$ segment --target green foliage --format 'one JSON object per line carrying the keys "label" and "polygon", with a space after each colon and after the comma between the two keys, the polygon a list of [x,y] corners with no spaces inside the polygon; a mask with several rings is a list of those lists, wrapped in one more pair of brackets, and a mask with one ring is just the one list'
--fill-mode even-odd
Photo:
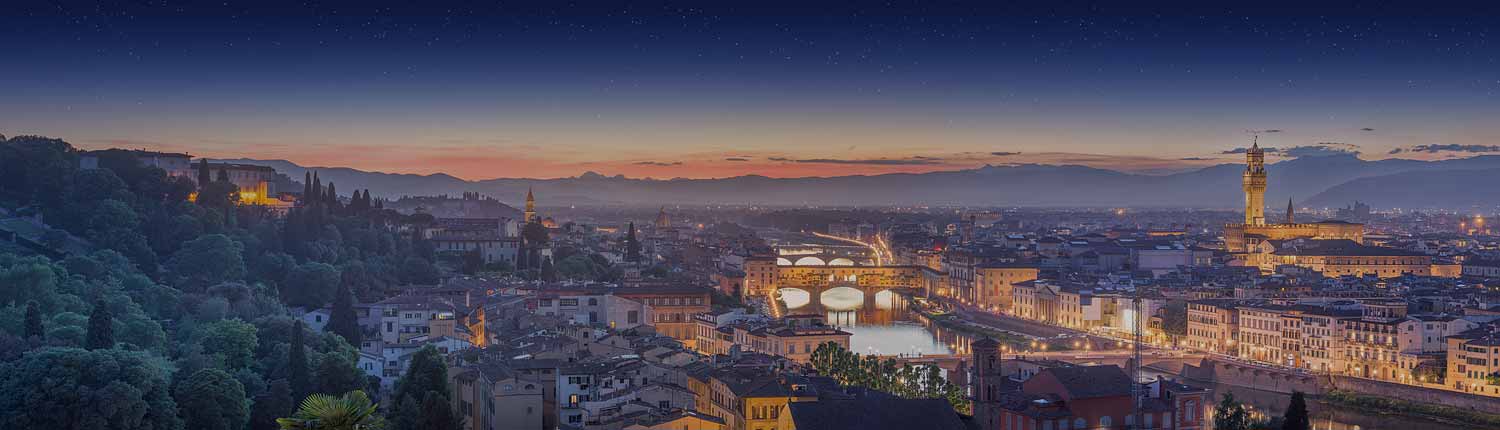
{"label": "green foliage", "polygon": [[185,242],[179,251],[172,255],[166,266],[171,278],[174,279],[179,288],[188,291],[201,291],[211,285],[233,280],[243,279],[246,271],[241,252],[243,248],[241,244],[222,234],[210,234]]}
{"label": "green foliage", "polygon": [[0,365],[0,428],[19,429],[108,429],[131,430],[172,430],[184,428],[178,416],[178,406],[168,390],[169,367],[166,363],[146,352],[109,349],[91,351],[72,348],[45,348],[25,355],[20,361]]}
{"label": "green foliage", "polygon": [[341,275],[335,266],[323,263],[312,262],[302,264],[294,268],[287,276],[281,287],[281,295],[287,304],[293,306],[300,306],[310,309],[319,308],[331,302],[338,287],[341,283]]}
{"label": "green foliage", "polygon": [[28,301],[24,318],[24,337],[28,339],[43,339],[45,336],[45,330],[41,318],[41,312],[38,303],[34,301]]}
{"label": "green foliage", "polygon": [[1214,428],[1217,430],[1249,430],[1254,423],[1246,407],[1235,399],[1232,393],[1225,392],[1219,404],[1215,407],[1214,414]]}
{"label": "green foliage", "polygon": [[1500,415],[1480,412],[1447,405],[1417,402],[1383,396],[1361,394],[1340,390],[1333,390],[1324,394],[1322,400],[1329,403],[1372,413],[1385,414],[1396,413],[1422,415],[1456,421],[1478,428],[1500,428]]}
{"label": "green foliage", "polygon": [[353,305],[354,300],[352,292],[346,286],[340,288],[331,310],[327,330],[342,337],[351,345],[361,345],[361,331]]}
{"label": "green foliage", "polygon": [[377,413],[377,407],[363,391],[352,391],[338,397],[321,394],[313,395],[304,400],[294,416],[276,420],[282,430],[378,430],[384,427],[383,418]]}
{"label": "green foliage", "polygon": [[876,356],[863,356],[846,350],[835,342],[825,342],[817,347],[810,356],[810,363],[818,373],[833,378],[843,385],[860,386],[906,398],[940,398],[948,400],[957,412],[968,414],[970,407],[964,387],[946,380],[942,375],[941,369],[935,366],[913,366],[909,364],[898,366],[894,359],[882,359]]}
{"label": "green foliage", "polygon": [[463,421],[453,410],[447,396],[443,393],[435,391],[427,391],[421,404],[422,412],[421,429],[428,430],[461,430]]}
{"label": "green foliage", "polygon": [[242,430],[249,416],[249,410],[243,385],[226,372],[216,369],[203,369],[195,372],[176,388],[174,395],[184,422],[189,429],[221,430]]}
{"label": "green foliage", "polygon": [[200,326],[197,333],[198,340],[203,349],[204,353],[215,355],[221,358],[227,369],[242,369],[250,366],[254,358],[255,351],[258,345],[257,327],[238,319],[214,321]]}
{"label": "green foliage", "polygon": [[295,405],[293,400],[289,383],[284,379],[277,379],[269,383],[267,389],[254,398],[247,429],[254,430],[279,428],[278,418],[289,416],[294,412]]}
{"label": "green foliage", "polygon": [[301,320],[297,320],[291,334],[291,338],[288,356],[288,376],[291,383],[294,397],[300,397],[305,396],[313,390],[312,383],[306,356],[306,349],[304,343],[304,328]]}
{"label": "green foliage", "polygon": [[1311,430],[1310,418],[1304,394],[1299,391],[1294,391],[1291,397],[1289,405],[1284,415],[1282,425],[1280,426],[1281,430]]}
{"label": "green foliage", "polygon": [[[431,346],[426,346],[414,353],[406,373],[396,382],[394,398],[401,399],[395,412],[398,423],[410,424],[411,415],[422,417],[417,419],[418,427],[397,427],[404,429],[422,429],[427,428],[425,412],[413,412],[408,407],[408,403],[416,404],[418,399],[423,399],[420,407],[425,409],[427,393],[431,392],[446,396],[450,392],[447,376],[447,366],[440,353]],[[450,406],[444,403],[445,408]]]}
{"label": "green foliage", "polygon": [[316,392],[326,394],[352,391],[364,388],[365,382],[365,374],[357,367],[357,363],[348,354],[334,353],[323,355],[318,366],[317,375],[317,385]]}
{"label": "green foliage", "polygon": [[101,299],[96,304],[89,317],[87,334],[85,345],[86,349],[108,349],[114,347],[114,319],[106,303]]}

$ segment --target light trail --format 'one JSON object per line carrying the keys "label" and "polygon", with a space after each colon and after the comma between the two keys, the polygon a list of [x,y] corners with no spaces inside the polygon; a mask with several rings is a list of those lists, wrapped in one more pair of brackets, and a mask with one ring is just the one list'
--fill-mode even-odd
{"label": "light trail", "polygon": [[884,259],[881,250],[874,245],[853,239],[815,232],[808,232],[817,237],[842,241],[856,244],[870,248],[875,255],[875,260],[876,266],[883,266]]}

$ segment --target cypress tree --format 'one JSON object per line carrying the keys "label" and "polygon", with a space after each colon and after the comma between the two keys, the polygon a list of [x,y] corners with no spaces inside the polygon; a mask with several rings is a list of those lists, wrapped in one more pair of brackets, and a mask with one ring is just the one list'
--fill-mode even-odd
{"label": "cypress tree", "polygon": [[301,198],[306,202],[312,195],[312,180],[311,171],[305,171],[304,185],[304,189]]}
{"label": "cypress tree", "polygon": [[304,327],[302,322],[299,318],[294,325],[289,352],[289,365],[288,377],[294,399],[303,399],[312,391],[312,383],[307,361],[304,343]]}
{"label": "cypress tree", "polygon": [[455,413],[446,395],[435,391],[427,391],[421,404],[422,413],[421,418],[421,428],[431,430],[459,430],[461,426],[461,421]]}
{"label": "cypress tree", "polygon": [[38,303],[34,301],[30,301],[27,305],[24,323],[24,335],[26,339],[41,339],[45,337],[44,327],[42,322]]}
{"label": "cypress tree", "polygon": [[1299,391],[1294,391],[1290,400],[1290,403],[1284,416],[1284,421],[1282,425],[1282,430],[1310,430],[1311,428],[1309,415],[1303,393]]}
{"label": "cypress tree", "polygon": [[353,308],[353,294],[346,284],[341,286],[333,304],[327,329],[332,332],[341,336],[358,350],[362,341],[360,328],[358,324],[357,317]]}
{"label": "cypress tree", "polygon": [[199,190],[204,189],[211,181],[211,174],[209,168],[208,163],[206,158],[201,158],[198,169],[198,186]]}
{"label": "cypress tree", "polygon": [[85,347],[90,350],[114,348],[114,339],[112,330],[113,319],[110,311],[104,301],[101,299],[96,301],[94,308],[90,314],[87,331]]}
{"label": "cypress tree", "polygon": [[317,172],[313,172],[312,181],[312,193],[308,196],[309,202],[319,202],[323,188]]}
{"label": "cypress tree", "polygon": [[258,430],[279,428],[276,418],[290,417],[296,409],[297,399],[293,399],[289,383],[284,379],[277,379],[270,382],[266,390],[254,398],[247,429]]}
{"label": "cypress tree", "polygon": [[218,172],[216,181],[227,182],[231,181],[227,172],[227,167],[222,167]]}
{"label": "cypress tree", "polygon": [[338,204],[338,197],[336,191],[335,185],[333,182],[329,182],[327,189],[327,192],[325,198],[329,205],[334,205]]}

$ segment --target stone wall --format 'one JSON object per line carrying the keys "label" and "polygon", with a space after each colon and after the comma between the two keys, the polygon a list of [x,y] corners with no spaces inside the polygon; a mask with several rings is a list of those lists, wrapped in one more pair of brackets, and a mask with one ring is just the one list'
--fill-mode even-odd
{"label": "stone wall", "polygon": [[1333,376],[1326,381],[1331,388],[1357,393],[1373,395],[1416,402],[1438,404],[1493,414],[1500,414],[1500,399],[1456,391],[1399,384],[1344,376]]}
{"label": "stone wall", "polygon": [[1220,384],[1286,394],[1299,391],[1312,395],[1321,395],[1335,389],[1356,393],[1423,403],[1440,404],[1494,414],[1500,414],[1500,399],[1449,390],[1393,383],[1346,376],[1323,375],[1316,376],[1270,369],[1238,362],[1212,359],[1204,359],[1199,365],[1184,364],[1180,375],[1189,381],[1212,384]]}
{"label": "stone wall", "polygon": [[1196,382],[1215,383],[1279,393],[1290,393],[1297,391],[1315,395],[1321,394],[1326,390],[1316,376],[1261,367],[1236,362],[1211,359],[1204,359],[1199,365],[1185,364],[1182,370],[1182,377]]}

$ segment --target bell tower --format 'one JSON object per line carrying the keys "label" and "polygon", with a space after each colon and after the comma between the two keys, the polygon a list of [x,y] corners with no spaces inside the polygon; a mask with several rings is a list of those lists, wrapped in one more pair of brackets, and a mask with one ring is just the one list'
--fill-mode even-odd
{"label": "bell tower", "polygon": [[970,346],[973,363],[973,375],[970,379],[971,385],[974,418],[979,421],[981,430],[997,430],[1002,429],[1000,399],[1002,395],[1002,381],[1005,377],[1001,368],[1001,355],[1000,344],[993,339],[987,337],[971,342]]}
{"label": "bell tower", "polygon": [[1264,151],[1258,147],[1258,139],[1246,153],[1247,159],[1247,165],[1242,178],[1245,197],[1245,225],[1261,226],[1266,224],[1264,209],[1264,194],[1267,185],[1266,172],[1264,162]]}
{"label": "bell tower", "polygon": [[531,189],[529,187],[526,197],[523,223],[527,223],[531,222],[536,218],[535,203],[533,194]]}

